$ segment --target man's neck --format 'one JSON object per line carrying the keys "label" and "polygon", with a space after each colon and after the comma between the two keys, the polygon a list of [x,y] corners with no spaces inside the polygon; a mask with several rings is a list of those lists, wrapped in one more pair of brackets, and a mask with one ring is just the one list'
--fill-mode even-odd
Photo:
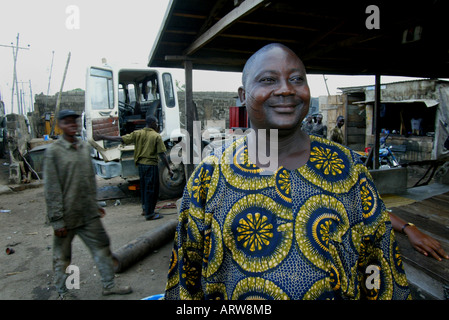
{"label": "man's neck", "polygon": [[63,133],[63,138],[70,143],[74,143],[78,141],[77,140],[76,136],[71,136],[64,134]]}
{"label": "man's neck", "polygon": [[[270,135],[270,130],[266,130],[265,134],[256,129],[253,129],[255,133],[248,136],[248,144],[256,147],[256,155],[258,155],[261,148],[265,147],[265,152],[266,154],[270,153],[270,157],[277,156],[278,164],[283,166],[290,170],[298,168],[307,162],[310,155],[310,140],[307,134],[298,126],[295,130],[288,132],[278,130],[276,135],[273,131]],[[257,163],[258,166],[261,166],[258,160],[259,156],[256,159],[250,159],[253,163]],[[277,154],[271,155],[270,149]]]}

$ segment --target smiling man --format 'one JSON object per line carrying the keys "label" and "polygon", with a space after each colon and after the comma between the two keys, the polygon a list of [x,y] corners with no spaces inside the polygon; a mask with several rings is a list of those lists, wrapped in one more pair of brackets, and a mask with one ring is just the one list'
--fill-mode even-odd
{"label": "smiling man", "polygon": [[[165,299],[407,299],[410,295],[400,256],[386,209],[367,170],[354,153],[340,145],[301,131],[301,124],[309,109],[310,94],[304,65],[293,51],[281,44],[270,44],[255,53],[245,65],[239,97],[247,109],[252,129],[251,134],[234,139],[217,149],[198,166],[188,181],[181,204],[179,220],[166,288]],[[270,157],[276,157],[278,162],[276,170],[268,170],[260,157],[261,150],[276,150]]]}

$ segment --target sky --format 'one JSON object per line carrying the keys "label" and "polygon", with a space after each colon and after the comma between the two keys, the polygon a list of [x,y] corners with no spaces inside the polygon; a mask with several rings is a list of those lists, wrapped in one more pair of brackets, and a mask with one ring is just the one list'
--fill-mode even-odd
{"label": "sky", "polygon": [[[11,113],[11,105],[14,62],[12,48],[7,46],[15,45],[19,34],[19,47],[26,48],[18,51],[16,68],[18,81],[27,111],[31,108],[31,95],[43,93],[56,94],[61,88],[69,52],[71,56],[62,91],[72,90],[78,88],[85,89],[85,76],[88,65],[101,65],[102,58],[106,58],[109,64],[139,64],[146,66],[149,54],[156,39],[166,11],[169,0],[128,0],[124,2],[101,0],[18,0],[12,1],[0,0],[0,95],[6,106],[7,113]],[[374,84],[374,76],[307,75],[312,97],[330,94],[339,94],[338,87],[370,85]],[[236,92],[241,83],[241,74],[198,70],[193,72],[193,91],[219,91]],[[182,84],[185,82],[183,69],[172,69],[173,77]],[[382,83],[406,80],[411,78],[393,77],[382,77]],[[17,114],[17,96],[14,96],[13,111]]]}

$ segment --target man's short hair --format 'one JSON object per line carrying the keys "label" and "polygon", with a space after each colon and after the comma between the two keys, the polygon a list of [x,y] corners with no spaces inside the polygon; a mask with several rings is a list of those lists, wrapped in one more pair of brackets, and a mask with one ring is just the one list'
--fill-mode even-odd
{"label": "man's short hair", "polygon": [[153,124],[153,123],[157,123],[157,121],[158,121],[156,117],[152,115],[148,115],[146,118],[146,124],[149,126]]}
{"label": "man's short hair", "polygon": [[283,48],[289,50],[293,52],[291,49],[284,45],[280,43],[271,43],[267,45],[266,45],[254,53],[246,62],[242,72],[242,83],[244,87],[245,87],[249,71],[250,71],[257,57],[261,54],[266,52],[274,48],[278,47]]}

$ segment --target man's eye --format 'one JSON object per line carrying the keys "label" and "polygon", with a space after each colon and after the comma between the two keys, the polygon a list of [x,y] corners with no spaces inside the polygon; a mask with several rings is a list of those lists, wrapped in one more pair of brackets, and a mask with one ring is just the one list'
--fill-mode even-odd
{"label": "man's eye", "polygon": [[276,81],[272,78],[266,77],[267,78],[263,78],[259,80],[259,82],[264,83],[272,83]]}
{"label": "man's eye", "polygon": [[304,78],[301,76],[297,76],[293,77],[289,80],[292,82],[299,83],[303,82]]}

